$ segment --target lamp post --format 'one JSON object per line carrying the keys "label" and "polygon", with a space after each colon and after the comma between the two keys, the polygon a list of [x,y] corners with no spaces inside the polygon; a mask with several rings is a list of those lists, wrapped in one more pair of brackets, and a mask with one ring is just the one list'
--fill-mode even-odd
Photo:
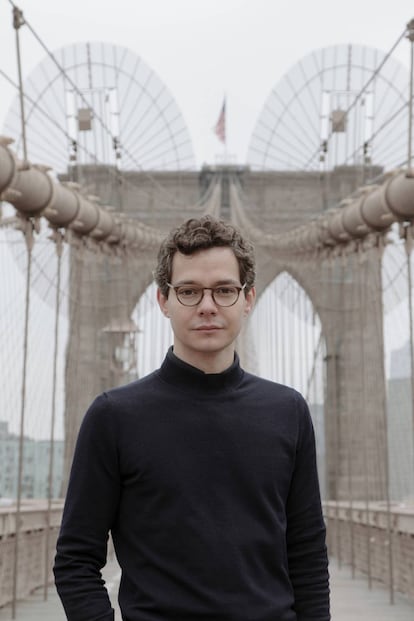
{"label": "lamp post", "polygon": [[114,386],[116,386],[136,378],[137,374],[137,335],[140,331],[135,322],[131,319],[126,319],[112,318],[108,324],[103,328],[102,332],[109,335],[110,368],[111,376]]}

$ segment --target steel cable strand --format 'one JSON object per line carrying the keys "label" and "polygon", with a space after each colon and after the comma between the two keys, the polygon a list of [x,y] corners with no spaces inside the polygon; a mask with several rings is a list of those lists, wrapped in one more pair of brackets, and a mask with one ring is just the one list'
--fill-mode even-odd
{"label": "steel cable strand", "polygon": [[407,290],[408,298],[409,320],[409,340],[411,388],[411,438],[412,444],[411,448],[412,458],[412,475],[413,479],[411,488],[414,494],[414,322],[413,299],[413,288],[412,265],[413,235],[413,229],[412,225],[402,227],[402,233],[404,236],[404,246],[406,254],[407,276]]}
{"label": "steel cable strand", "polygon": [[[375,426],[374,435],[376,443],[376,453],[378,458],[377,471],[382,473],[381,487],[383,487],[385,492],[386,518],[386,530],[388,539],[385,543],[388,551],[388,581],[390,604],[394,604],[394,573],[392,520],[389,477],[388,429],[386,411],[387,407],[385,393],[385,371],[384,366],[385,354],[383,340],[383,291],[381,271],[376,267],[382,264],[384,247],[384,241],[382,236],[377,237],[377,246],[372,250],[376,256],[376,260],[369,262],[367,275],[368,285],[368,308],[371,307],[371,320],[374,314],[374,324],[380,349],[382,365],[375,380],[376,384],[384,386],[380,417],[380,425]],[[375,309],[375,300],[380,300],[380,309]],[[382,428],[381,438],[378,431],[378,427]]]}
{"label": "steel cable strand", "polygon": [[52,500],[54,496],[54,477],[55,461],[54,457],[55,449],[55,432],[56,416],[57,384],[59,345],[59,331],[61,291],[62,256],[63,250],[63,236],[58,230],[53,233],[57,262],[56,268],[57,276],[55,306],[54,343],[53,362],[52,385],[52,393],[51,397],[52,401],[50,433],[48,475],[47,500],[46,523],[45,552],[44,585],[44,599],[46,602],[48,595],[48,589],[50,570],[50,534],[51,526]]}
{"label": "steel cable strand", "polygon": [[363,424],[362,436],[364,440],[364,445],[362,448],[364,481],[365,489],[365,538],[368,588],[372,588],[371,546],[370,502],[369,494],[370,486],[368,470],[368,449],[366,444],[366,440],[369,436],[368,418],[366,410],[367,396],[367,390],[365,374],[366,372],[365,357],[366,357],[364,328],[367,320],[367,305],[363,304],[364,297],[364,293],[367,289],[367,284],[366,269],[364,265],[366,261],[366,257],[359,245],[358,248],[358,260],[361,273],[358,292],[359,298],[359,319],[360,331],[359,335],[361,375],[362,379],[361,409]]}
{"label": "steel cable strand", "polygon": [[27,371],[29,336],[29,323],[31,295],[30,297],[31,287],[32,252],[34,242],[33,231],[33,223],[29,220],[22,220],[22,226],[27,246],[27,260],[24,327],[23,358],[20,419],[19,430],[18,467],[17,479],[16,520],[13,567],[12,606],[12,618],[16,619],[16,610],[18,595],[18,563],[20,547],[21,508],[24,458],[24,440],[26,408]]}

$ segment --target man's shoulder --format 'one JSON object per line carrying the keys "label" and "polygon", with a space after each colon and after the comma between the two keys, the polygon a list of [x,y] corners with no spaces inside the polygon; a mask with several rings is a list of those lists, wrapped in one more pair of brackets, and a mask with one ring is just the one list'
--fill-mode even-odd
{"label": "man's shoulder", "polygon": [[156,370],[141,378],[138,378],[126,384],[116,387],[114,387],[101,394],[111,401],[120,402],[127,401],[132,398],[140,396],[143,397],[147,392],[151,392],[154,390],[154,386],[159,383],[159,372]]}
{"label": "man's shoulder", "polygon": [[253,374],[245,371],[244,376],[245,384],[252,390],[260,391],[274,395],[283,396],[287,398],[300,401],[303,400],[303,395],[294,388],[288,385]]}
{"label": "man's shoulder", "polygon": [[83,426],[91,425],[94,426],[99,420],[99,425],[102,429],[107,424],[111,429],[113,424],[118,424],[123,420],[127,420],[131,418],[135,418],[138,413],[146,409],[149,402],[153,403],[154,399],[154,395],[158,395],[160,391],[157,370],[148,375],[123,385],[106,390],[95,397],[88,409],[83,420]]}

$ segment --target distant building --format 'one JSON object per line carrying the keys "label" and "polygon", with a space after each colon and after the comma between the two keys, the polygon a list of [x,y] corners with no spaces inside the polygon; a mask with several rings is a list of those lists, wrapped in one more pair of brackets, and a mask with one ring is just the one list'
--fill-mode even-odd
{"label": "distant building", "polygon": [[414,498],[414,472],[413,431],[411,374],[410,353],[410,344],[408,343],[400,349],[391,352],[390,376],[388,381],[387,392],[387,413],[388,435],[390,496],[393,501],[402,501]]}
{"label": "distant building", "polygon": [[[37,440],[25,437],[23,441],[23,464],[21,493],[23,498],[47,498],[49,489],[50,440]],[[7,421],[0,421],[0,498],[16,498],[17,494],[18,469],[19,465],[19,436],[9,433]],[[64,441],[55,441],[53,456],[53,477],[52,498],[59,497],[62,484]]]}

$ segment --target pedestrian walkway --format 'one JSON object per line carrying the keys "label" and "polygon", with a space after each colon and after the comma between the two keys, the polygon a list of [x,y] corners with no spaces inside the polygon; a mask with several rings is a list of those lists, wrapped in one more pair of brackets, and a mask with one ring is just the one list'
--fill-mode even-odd
{"label": "pedestrian walkway", "polygon": [[394,592],[394,604],[391,606],[389,591],[381,585],[374,583],[371,589],[368,588],[367,577],[359,575],[352,579],[351,569],[347,567],[339,568],[333,559],[330,564],[331,586],[331,609],[332,621],[414,621],[414,602],[399,594]]}
{"label": "pedestrian walkway", "polygon": [[[66,617],[59,598],[56,592],[54,585],[49,585],[47,601],[44,600],[44,589],[40,588],[24,600],[17,602],[15,621],[66,621]],[[115,560],[105,567],[103,574],[113,607],[115,608],[115,621],[122,621],[121,615],[117,605],[117,593],[120,575],[120,570]],[[0,621],[12,621],[12,608],[10,604],[0,609]]]}
{"label": "pedestrian walkway", "polygon": [[[332,613],[332,621],[414,621],[414,603],[396,593],[394,605],[389,604],[389,592],[377,584],[369,591],[366,580],[360,576],[352,578],[350,569],[346,567],[339,569],[333,560],[330,565],[331,571]],[[38,590],[25,600],[17,603],[16,612],[16,621],[66,621],[62,607],[54,588],[50,586],[47,602],[43,600],[43,589]],[[116,606],[116,595],[119,578],[119,570],[114,562],[105,569],[105,577],[109,593],[114,606]],[[0,621],[11,621],[12,617],[11,605],[0,609]],[[116,610],[115,621],[121,621],[120,610]]]}

